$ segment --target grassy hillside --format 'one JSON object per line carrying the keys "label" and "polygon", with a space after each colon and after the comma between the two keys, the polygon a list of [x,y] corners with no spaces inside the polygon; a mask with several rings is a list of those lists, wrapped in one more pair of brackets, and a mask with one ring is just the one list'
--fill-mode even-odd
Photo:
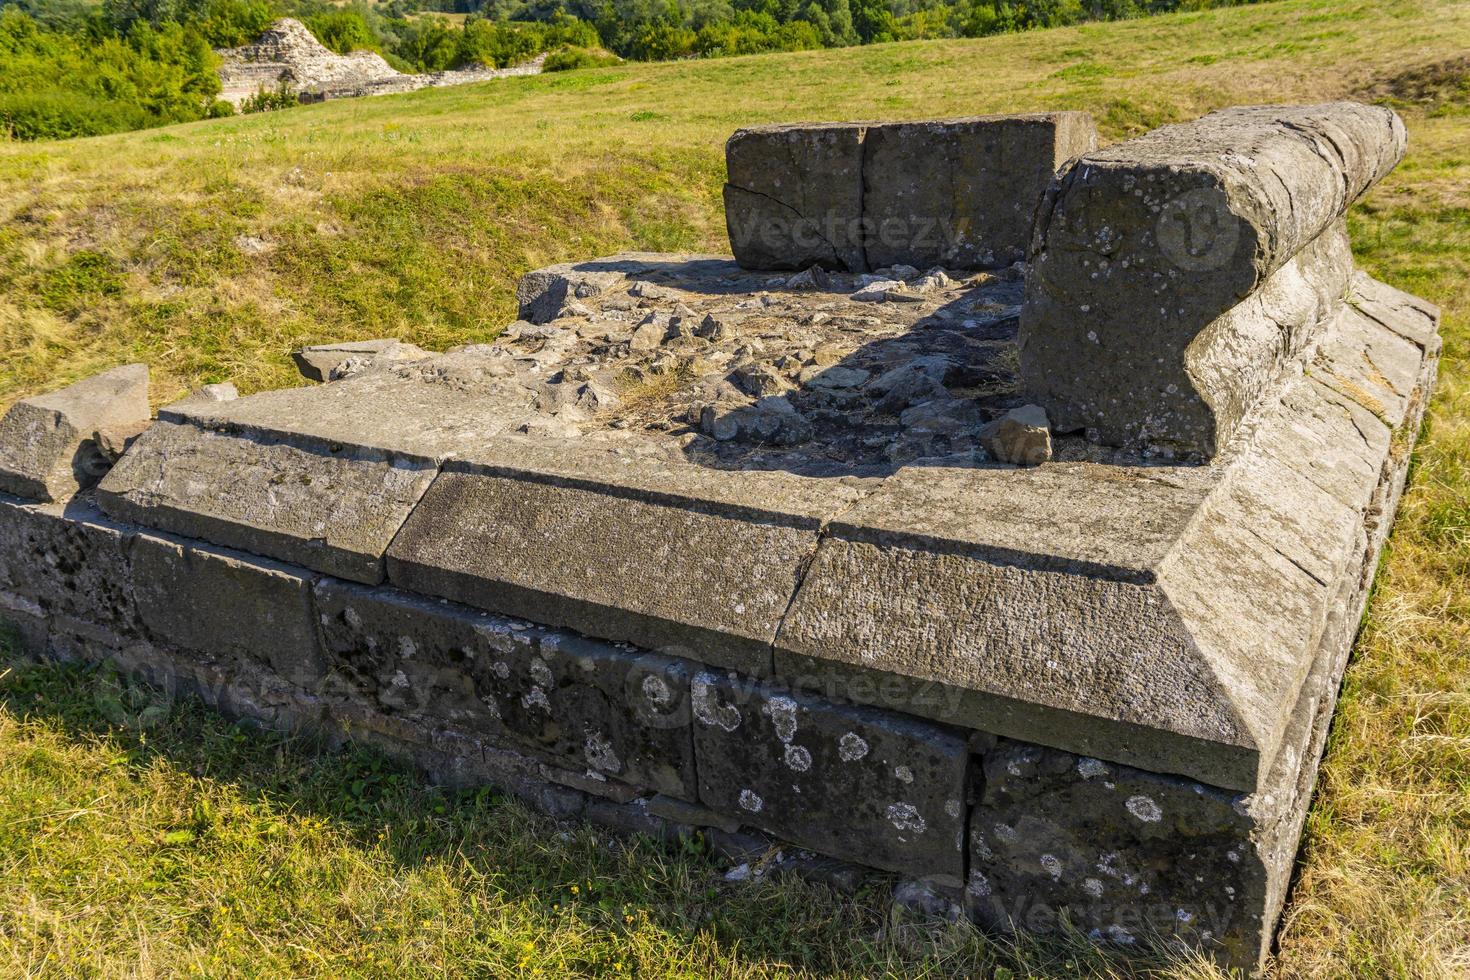
{"label": "grassy hillside", "polygon": [[[904,118],[1049,108],[1089,108],[1110,140],[1231,103],[1356,97],[1392,101],[1410,122],[1411,157],[1351,215],[1362,266],[1445,307],[1445,361],[1412,480],[1348,680],[1282,939],[1284,975],[1463,976],[1470,966],[1470,263],[1470,3],[1289,0],[1280,3],[971,41],[924,42],[712,61],[626,66],[326,105],[82,141],[0,147],[0,404],[131,359],[152,363],[160,402],[204,381],[234,380],[246,391],[294,382],[286,352],[302,343],[391,335],[431,347],[487,339],[514,316],[514,280],[531,267],[628,248],[722,250],[722,143],[739,124],[813,118]],[[718,862],[696,851],[610,850],[587,830],[559,830],[489,796],[446,797],[364,755],[315,763],[299,745],[261,745],[190,709],[145,734],[108,727],[73,674],[17,664],[0,685],[0,971],[229,972],[388,974],[403,964],[435,970],[705,976],[926,974],[1063,975],[1110,968],[1078,950],[1000,950],[963,927],[929,929],[891,918],[879,894],[845,904],[804,885],[725,886]]]}

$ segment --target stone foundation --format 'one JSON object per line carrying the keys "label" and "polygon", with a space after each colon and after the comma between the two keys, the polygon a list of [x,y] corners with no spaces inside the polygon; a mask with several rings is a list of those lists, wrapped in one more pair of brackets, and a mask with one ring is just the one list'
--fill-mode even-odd
{"label": "stone foundation", "polygon": [[[889,267],[873,275],[813,266],[777,277],[713,256],[624,255],[536,271],[520,284],[522,316],[497,342],[435,354],[387,340],[302,351],[303,371],[328,383],[234,400],[219,392],[167,406],[100,481],[63,500],[0,498],[0,614],[35,648],[66,659],[111,660],[241,717],[374,742],[451,781],[495,783],[553,814],[671,838],[703,827],[722,852],[746,862],[770,841],[787,842],[784,867],[850,884],[856,866],[904,876],[903,894],[951,902],[991,929],[1053,932],[1066,923],[1123,946],[1174,936],[1248,971],[1263,961],[1283,902],[1343,671],[1438,364],[1437,310],[1350,269],[1338,214],[1323,213],[1316,236],[1279,234],[1278,257],[1225,317],[1278,333],[1276,354],[1233,373],[1189,374],[1207,402],[1229,381],[1230,425],[1201,428],[1182,410],[1149,430],[1170,446],[1208,431],[1215,443],[1193,461],[1061,423],[1038,403],[1068,387],[1031,388],[1029,355],[1055,285],[1022,264],[997,272]],[[105,439],[84,424],[108,406],[51,397],[74,417],[66,442],[33,448],[24,465],[41,472]],[[1265,157],[1274,145],[1264,110],[1241,117]],[[1212,313],[1184,359],[1226,336]],[[1106,290],[1079,282],[1069,300],[1089,308]],[[1281,139],[1299,139],[1298,110],[1282,110]],[[1355,109],[1317,108],[1311,119],[1362,118]],[[1131,343],[1076,358],[1136,357]],[[1049,195],[1087,178],[1060,174]]]}

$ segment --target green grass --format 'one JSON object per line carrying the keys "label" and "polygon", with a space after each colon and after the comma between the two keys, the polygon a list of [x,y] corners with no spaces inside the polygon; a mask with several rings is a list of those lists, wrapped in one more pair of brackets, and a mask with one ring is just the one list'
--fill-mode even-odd
{"label": "green grass", "polygon": [[937,927],[893,912],[881,880],[849,900],[798,880],[730,884],[702,839],[674,847],[643,839],[618,842],[586,826],[560,826],[489,790],[438,790],[371,751],[323,752],[320,747],[232,724],[193,704],[173,704],[142,687],[119,699],[116,677],[92,671],[30,664],[0,652],[0,973],[237,975],[750,976],[805,974],[897,975],[1116,974],[1117,965],[1085,943],[1008,947],[984,942],[968,925]]}
{"label": "green grass", "polygon": [[[246,391],[294,383],[287,352],[301,343],[392,335],[433,348],[487,338],[514,316],[513,283],[527,268],[629,248],[723,250],[722,142],[737,125],[803,118],[903,118],[1051,108],[1088,108],[1111,140],[1231,103],[1361,97],[1395,104],[1411,126],[1410,158],[1350,216],[1359,262],[1372,273],[1444,306],[1441,379],[1343,696],[1280,945],[1281,975],[1458,977],[1470,972],[1470,179],[1470,3],[1291,1],[1006,37],[598,69],[319,106],[74,142],[0,147],[0,404],[132,359],[152,363],[158,402],[205,381],[234,380]],[[370,755],[318,756],[305,746],[248,736],[187,706],[147,733],[109,727],[88,704],[85,676],[17,664],[4,682],[0,743],[0,972],[75,974],[389,974],[405,963],[422,972],[579,973],[689,976],[1003,974],[1055,976],[1123,969],[1077,949],[1001,949],[965,929],[896,922],[878,891],[848,902],[801,884],[724,885],[718,860],[643,843],[615,850],[586,829],[556,827],[488,795],[444,795]],[[1199,973],[1197,965],[1174,963],[1167,975]]]}

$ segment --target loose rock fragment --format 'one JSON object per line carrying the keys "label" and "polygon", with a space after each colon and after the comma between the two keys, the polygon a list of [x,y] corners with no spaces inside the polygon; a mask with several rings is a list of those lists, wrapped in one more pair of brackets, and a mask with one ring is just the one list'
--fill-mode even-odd
{"label": "loose rock fragment", "polygon": [[399,343],[396,338],[390,338],[310,346],[292,353],[292,359],[302,376],[312,381],[324,382],[329,380],[333,372],[349,359],[369,358]]}
{"label": "loose rock fragment", "polygon": [[[148,368],[138,364],[111,370],[52,393],[24,399],[13,405],[0,420],[0,492],[42,502],[66,500],[97,483],[107,472],[127,441],[146,428],[151,414],[147,396]],[[100,447],[96,436],[102,431],[107,448]]]}
{"label": "loose rock fragment", "polygon": [[989,424],[982,430],[981,441],[994,458],[1001,462],[1032,467],[1049,461],[1052,455],[1050,428],[1045,410],[1036,405],[1027,405],[1012,410],[1001,418]]}

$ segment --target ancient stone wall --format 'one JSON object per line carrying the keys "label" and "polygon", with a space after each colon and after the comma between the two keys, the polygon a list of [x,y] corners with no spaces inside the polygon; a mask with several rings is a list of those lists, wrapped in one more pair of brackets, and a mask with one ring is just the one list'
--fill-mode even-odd
{"label": "ancient stone wall", "polygon": [[[307,348],[296,359],[313,386],[241,397],[217,385],[147,417],[139,366],[15,405],[0,423],[0,614],[33,649],[61,658],[111,662],[263,724],[379,743],[448,780],[496,783],[554,814],[671,838],[697,830],[739,861],[781,848],[781,866],[849,886],[860,867],[898,875],[899,894],[1003,930],[1056,931],[1070,924],[1110,944],[1177,938],[1247,970],[1261,964],[1284,899],[1338,687],[1434,379],[1439,347],[1436,309],[1349,268],[1337,212],[1374,173],[1359,173],[1330,207],[1258,226],[1297,229],[1240,302],[1312,313],[1276,318],[1280,356],[1265,378],[1222,369],[1208,383],[1248,385],[1227,450],[1191,464],[1059,426],[1035,397],[1027,345],[1047,332],[1061,281],[1022,263],[994,273],[888,266],[869,273],[812,265],[777,277],[716,256],[622,255],[534,271],[520,283],[521,318],[495,342],[434,354],[390,339]],[[1238,113],[1262,160],[1295,147],[1303,114],[1331,126],[1374,116],[1352,106],[1317,108]],[[1128,344],[1077,343],[1076,358],[1098,364],[1158,355],[1156,324],[1142,317]],[[975,120],[925,129],[989,146]],[[1131,248],[1152,234],[1152,220],[1111,228]],[[1107,294],[1090,276],[1073,287],[1082,306]],[[1148,172],[1148,143],[1114,152]],[[1207,347],[1221,331],[1204,323],[1185,349]],[[1088,177],[1065,167],[1050,195]],[[1391,121],[1376,160],[1399,153]],[[1154,408],[1119,397],[1114,418]],[[1032,240],[1060,241],[1048,224]]]}
{"label": "ancient stone wall", "polygon": [[219,71],[222,87],[220,98],[237,106],[260,91],[275,91],[282,87],[298,95],[302,102],[319,102],[332,99],[406,92],[422,88],[472,83],[496,78],[540,73],[544,55],[525,64],[503,69],[481,67],[416,75],[397,72],[375,51],[356,51],[340,56],[319,43],[302,22],[285,17],[272,24],[253,45],[217,51],[222,60]]}

